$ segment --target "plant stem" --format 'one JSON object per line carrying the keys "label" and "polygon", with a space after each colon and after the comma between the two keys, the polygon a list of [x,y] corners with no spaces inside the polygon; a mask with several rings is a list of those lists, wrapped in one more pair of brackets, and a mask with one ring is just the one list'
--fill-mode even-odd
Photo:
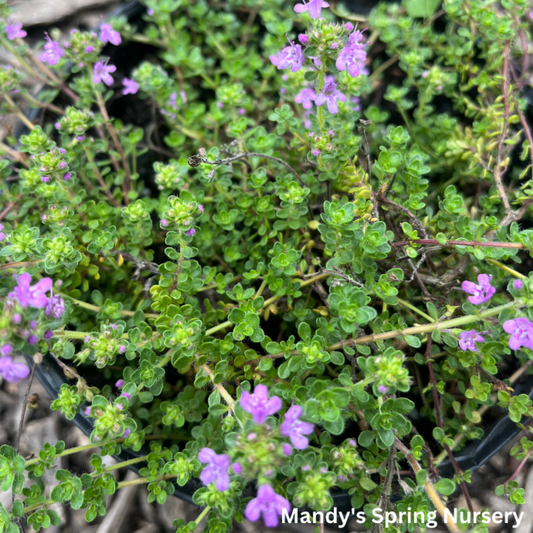
{"label": "plant stem", "polygon": [[408,302],[399,298],[395,298],[398,300],[398,303],[411,310],[417,313],[425,318],[430,322],[435,322],[435,320],[430,316]]}
{"label": "plant stem", "polygon": [[93,171],[97,180],[108,198],[113,204],[116,207],[121,207],[121,205],[114,197],[109,190],[91,154],[89,149],[86,148],[85,151],[86,156],[93,168]]}
{"label": "plant stem", "polygon": [[34,129],[34,125],[20,110],[17,105],[10,97],[6,92],[2,95],[10,107],[12,112],[14,112],[19,118],[28,128],[30,131]]}
{"label": "plant stem", "polygon": [[196,525],[200,525],[199,524],[211,509],[210,505],[209,507],[208,505],[207,507],[203,509],[201,513],[197,518],[195,521]]}
{"label": "plant stem", "polygon": [[104,100],[100,92],[94,87],[95,94],[98,102],[99,107],[105,122],[107,128],[119,153],[125,174],[125,179],[123,183],[123,188],[124,200],[126,204],[129,204],[128,191],[129,193],[131,182],[131,177],[129,167],[123,149],[108,115]]}
{"label": "plant stem", "polygon": [[[439,513],[445,520],[448,530],[452,533],[461,533],[457,525],[447,511],[446,505],[442,501],[429,479],[427,477],[424,487],[428,496]],[[412,469],[415,473],[421,470],[421,468],[416,459],[407,447],[395,436],[395,443],[397,448],[403,453],[410,464]]]}
{"label": "plant stem", "polygon": [[[90,310],[97,312],[101,311],[101,307],[79,300],[65,293],[59,292],[61,296],[68,298],[77,306]],[[126,310],[120,310],[120,313],[125,316],[134,316],[135,312]],[[161,315],[153,313],[145,313],[146,318],[157,318]]]}

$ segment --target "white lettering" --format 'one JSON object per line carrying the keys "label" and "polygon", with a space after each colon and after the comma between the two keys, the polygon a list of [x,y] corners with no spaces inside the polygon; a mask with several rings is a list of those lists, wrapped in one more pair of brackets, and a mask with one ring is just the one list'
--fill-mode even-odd
{"label": "white lettering", "polygon": [[282,510],[282,523],[289,523],[289,524],[293,522],[298,523],[298,509],[294,507],[290,516],[286,507],[285,509],[285,506]]}

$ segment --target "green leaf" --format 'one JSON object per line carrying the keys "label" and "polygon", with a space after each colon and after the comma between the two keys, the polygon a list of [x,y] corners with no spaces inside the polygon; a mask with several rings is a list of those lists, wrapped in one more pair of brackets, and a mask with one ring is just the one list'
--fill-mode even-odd
{"label": "green leaf", "polygon": [[441,2],[441,0],[406,0],[405,5],[408,15],[414,18],[426,18],[432,16]]}
{"label": "green leaf", "polygon": [[455,490],[455,484],[453,480],[444,478],[437,481],[439,482],[434,485],[434,487],[441,495],[448,496],[452,494]]}
{"label": "green leaf", "polygon": [[427,470],[423,469],[422,469],[417,472],[416,473],[416,481],[418,486],[423,486],[427,480],[428,474]]}

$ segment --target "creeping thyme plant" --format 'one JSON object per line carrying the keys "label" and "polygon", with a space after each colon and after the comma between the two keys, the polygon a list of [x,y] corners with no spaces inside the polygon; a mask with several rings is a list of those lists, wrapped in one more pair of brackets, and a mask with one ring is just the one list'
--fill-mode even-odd
{"label": "creeping thyme plant", "polygon": [[[48,32],[34,48],[2,2],[1,44],[16,60],[0,69],[2,111],[17,115],[26,131],[3,139],[0,192],[0,375],[7,381],[31,380],[46,362],[54,360],[65,370],[64,382],[50,406],[72,421],[78,414],[91,421],[92,471],[79,476],[67,470],[56,470],[57,485],[45,487],[42,476],[60,456],[77,452],[60,442],[47,444],[37,457],[24,459],[16,446],[0,446],[1,491],[13,490],[13,506],[0,509],[0,532],[16,533],[25,519],[37,530],[60,521],[51,504],[66,501],[91,521],[105,513],[105,497],[132,481],[117,482],[101,459],[128,449],[138,455],[112,468],[137,464],[152,501],[164,502],[177,489],[190,487],[201,510],[196,521],[175,520],[176,531],[228,531],[244,517],[275,527],[293,506],[328,512],[341,494],[370,517],[373,508],[445,513],[448,495],[464,493],[465,509],[471,509],[471,470],[461,471],[457,459],[466,443],[483,438],[485,412],[497,404],[516,425],[533,414],[533,401],[517,390],[533,359],[533,275],[526,266],[532,249],[533,143],[524,91],[532,79],[528,51],[532,21],[526,0],[405,0],[400,4],[380,3],[365,20],[343,5],[324,2],[145,0],[139,25],[119,16],[93,31]],[[146,47],[130,69],[112,58],[128,43]],[[515,475],[496,490],[518,504],[523,500]],[[152,118],[129,123],[119,113],[127,105]],[[511,452],[524,464],[532,449],[526,436]],[[44,90],[34,96],[22,82],[28,74],[42,82]],[[451,478],[439,477],[439,465],[446,461],[455,467]],[[391,525],[388,531],[405,531],[414,524]],[[34,121],[26,112],[28,106],[42,110]],[[448,519],[451,532],[468,526]]]}

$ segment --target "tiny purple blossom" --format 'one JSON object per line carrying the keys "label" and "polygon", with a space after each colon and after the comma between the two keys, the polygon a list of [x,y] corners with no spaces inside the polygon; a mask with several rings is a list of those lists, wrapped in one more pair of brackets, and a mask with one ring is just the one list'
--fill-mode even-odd
{"label": "tiny purple blossom", "polygon": [[312,102],[316,99],[316,95],[313,90],[308,88],[303,88],[295,97],[295,102],[303,105],[304,109],[308,110],[312,108]]}
{"label": "tiny purple blossom", "polygon": [[0,223],[0,242],[4,240],[5,238],[5,234],[1,231],[4,227],[5,226]]}
{"label": "tiny purple blossom", "polygon": [[121,37],[119,32],[113,29],[112,25],[108,23],[100,25],[100,39],[103,44],[105,44],[109,42],[117,47],[121,42]]}
{"label": "tiny purple blossom", "polygon": [[262,514],[264,522],[267,527],[277,527],[279,522],[278,515],[282,516],[284,509],[287,513],[291,510],[291,506],[288,500],[276,493],[270,485],[266,484],[260,486],[257,493],[257,497],[251,500],[247,505],[244,513],[246,518],[253,522],[257,521]]}
{"label": "tiny purple blossom", "polygon": [[119,349],[119,353],[124,353],[126,350],[126,346],[124,345],[120,345]]}
{"label": "tiny purple blossom", "polygon": [[50,340],[53,336],[54,335],[52,330],[47,330],[44,334],[44,339],[46,340]]}
{"label": "tiny purple blossom", "polygon": [[346,96],[337,89],[337,85],[333,80],[326,82],[322,92],[318,94],[315,100],[315,104],[318,106],[322,106],[326,102],[328,110],[331,114],[335,114],[339,112],[337,101],[346,102]]}
{"label": "tiny purple blossom", "polygon": [[230,481],[228,470],[230,465],[230,457],[226,454],[216,454],[211,448],[202,448],[198,454],[198,460],[203,463],[206,463],[207,465],[200,474],[200,479],[206,486],[215,481],[215,488],[221,492],[229,489]]}
{"label": "tiny purple blossom", "polygon": [[282,445],[282,447],[284,455],[289,456],[292,452],[292,446],[286,443]]}
{"label": "tiny purple blossom", "polygon": [[195,233],[195,229],[193,228],[191,228],[185,232],[185,235],[189,236],[193,236]]}
{"label": "tiny purple blossom", "polygon": [[518,279],[514,281],[514,288],[518,290],[522,289],[523,285],[523,282],[519,279]]}
{"label": "tiny purple blossom", "polygon": [[125,88],[123,89],[122,93],[123,95],[132,94],[136,94],[139,88],[139,87],[138,83],[134,80],[126,78],[124,78],[122,82]]}
{"label": "tiny purple blossom", "polygon": [[154,14],[154,10],[150,8],[147,9],[147,13],[149,16],[153,16]]}
{"label": "tiny purple blossom", "polygon": [[328,3],[322,0],[311,0],[307,3],[303,2],[302,4],[296,4],[294,7],[294,11],[298,13],[302,13],[307,11],[312,19],[320,18],[321,13],[321,9],[329,7]]}
{"label": "tiny purple blossom", "polygon": [[463,291],[473,296],[468,296],[468,300],[471,304],[476,305],[487,302],[496,292],[495,288],[491,286],[490,281],[493,276],[485,274],[480,274],[478,277],[478,285],[470,281],[464,281],[461,286]]}
{"label": "tiny purple blossom", "polygon": [[378,386],[378,390],[381,394],[385,394],[387,391],[388,390],[386,386],[382,385],[380,385]]}
{"label": "tiny purple blossom", "polygon": [[121,395],[121,397],[124,397],[128,399],[129,400],[131,400],[131,397],[129,393],[123,392]]}
{"label": "tiny purple blossom", "polygon": [[302,406],[294,405],[286,412],[284,421],[280,427],[280,432],[282,436],[289,437],[293,446],[299,450],[303,450],[308,446],[309,442],[308,438],[302,436],[312,434],[314,426],[310,423],[301,421],[299,418],[302,413]]}
{"label": "tiny purple blossom", "polygon": [[248,413],[252,414],[254,422],[258,424],[263,424],[265,421],[267,416],[275,414],[280,409],[282,405],[281,399],[275,395],[271,398],[268,397],[268,388],[264,385],[256,385],[253,395],[246,391],[243,391],[240,401],[242,408]]}
{"label": "tiny purple blossom", "polygon": [[52,295],[48,300],[45,308],[45,312],[46,316],[55,318],[56,319],[60,319],[65,311],[65,303],[61,296],[57,295]]}
{"label": "tiny purple blossom", "polygon": [[310,466],[309,465],[305,465],[302,467],[302,471],[306,471],[310,470]]}
{"label": "tiny purple blossom", "polygon": [[243,115],[245,114],[246,110],[244,108],[241,108],[238,110],[238,114]]}
{"label": "tiny purple blossom", "polygon": [[69,172],[68,172],[64,174],[63,178],[66,182],[67,181],[72,177],[72,174]]}
{"label": "tiny purple blossom", "polygon": [[320,155],[320,151],[317,149],[313,149],[312,151],[312,155],[316,157],[318,157]]}
{"label": "tiny purple blossom", "polygon": [[345,24],[345,29],[350,32],[352,31],[354,26],[353,25],[353,24],[349,23],[349,22]]}
{"label": "tiny purple blossom", "polygon": [[26,31],[22,30],[22,23],[18,22],[20,23],[14,23],[7,25],[6,30],[7,36],[8,34],[8,39],[11,41],[17,38],[22,38],[26,37],[27,33]]}
{"label": "tiny purple blossom", "polygon": [[309,38],[306,34],[299,34],[298,37],[299,42],[303,45],[305,46],[308,44]]}
{"label": "tiny purple blossom", "polygon": [[85,48],[85,52],[88,53],[90,53],[94,51],[94,47],[92,46],[88,46]]}
{"label": "tiny purple blossom", "polygon": [[100,61],[94,65],[93,74],[93,80],[96,85],[102,81],[108,86],[112,85],[114,81],[111,73],[116,71],[116,66],[112,65],[108,65],[108,59],[104,62]]}
{"label": "tiny purple blossom", "polygon": [[91,407],[87,407],[85,411],[86,416],[90,416],[91,414]]}
{"label": "tiny purple blossom", "polygon": [[269,56],[271,61],[278,69],[284,69],[290,67],[292,72],[296,72],[300,70],[305,61],[305,57],[299,44],[295,45],[293,42],[289,41],[290,45],[282,49],[278,54]]}
{"label": "tiny purple blossom", "polygon": [[233,463],[231,467],[234,473],[238,475],[242,473],[242,466],[237,462],[235,463]]}
{"label": "tiny purple blossom", "polygon": [[348,441],[348,445],[349,444],[352,446],[356,447],[357,445],[356,441],[353,439],[349,439]]}
{"label": "tiny purple blossom", "polygon": [[48,176],[42,176],[41,179],[42,182],[48,183],[50,181],[50,177]]}
{"label": "tiny purple blossom", "polygon": [[129,436],[131,432],[130,430],[126,428],[123,434],[122,435],[123,438],[125,438]]}
{"label": "tiny purple blossom", "polygon": [[9,292],[9,297],[18,301],[21,307],[25,308],[29,306],[37,308],[42,308],[46,306],[49,298],[44,294],[52,288],[53,282],[51,278],[45,278],[41,280],[33,286],[31,286],[31,275],[27,273],[24,273],[18,276],[14,275],[14,277],[17,281],[17,284],[14,288],[13,292]]}
{"label": "tiny purple blossom", "polygon": [[331,48],[335,50],[338,49],[339,45],[337,42],[335,42],[331,44]]}
{"label": "tiny purple blossom", "polygon": [[30,371],[28,367],[21,363],[14,363],[11,357],[7,356],[0,358],[0,375],[9,382],[15,382],[19,381],[28,377]]}
{"label": "tiny purple blossom", "polygon": [[5,356],[7,356],[11,354],[13,350],[12,346],[9,344],[5,344],[7,345],[3,345],[0,349],[0,355]]}
{"label": "tiny purple blossom", "polygon": [[524,346],[533,350],[533,323],[524,317],[520,317],[515,319],[509,320],[503,324],[503,328],[506,332],[511,334],[509,341],[509,347],[514,350],[517,350]]}
{"label": "tiny purple blossom", "polygon": [[77,135],[76,140],[80,142],[84,140],[86,138],[82,135],[79,136],[78,137]]}
{"label": "tiny purple blossom", "polygon": [[164,227],[168,226],[168,221],[165,219],[161,219],[161,225]]}
{"label": "tiny purple blossom", "polygon": [[347,70],[349,75],[353,78],[359,76],[362,72],[367,55],[365,50],[363,49],[364,44],[360,42],[363,37],[361,31],[355,31],[350,35],[348,45],[339,52],[336,62],[336,67],[341,71]]}
{"label": "tiny purple blossom", "polygon": [[478,333],[477,331],[473,330],[466,331],[462,331],[459,335],[459,345],[462,351],[469,351],[477,352],[478,350],[475,344],[477,342],[484,342],[485,338]]}
{"label": "tiny purple blossom", "polygon": [[117,388],[121,388],[125,385],[125,381],[123,379],[119,379],[116,383],[115,385]]}
{"label": "tiny purple blossom", "polygon": [[57,65],[61,57],[65,55],[64,51],[61,47],[58,42],[52,41],[50,37],[46,33],[46,40],[48,41],[44,46],[44,51],[39,57],[40,62],[45,62],[52,66]]}
{"label": "tiny purple blossom", "polygon": [[198,207],[198,209],[202,214],[204,211],[204,206],[202,204],[198,204],[197,209]]}

